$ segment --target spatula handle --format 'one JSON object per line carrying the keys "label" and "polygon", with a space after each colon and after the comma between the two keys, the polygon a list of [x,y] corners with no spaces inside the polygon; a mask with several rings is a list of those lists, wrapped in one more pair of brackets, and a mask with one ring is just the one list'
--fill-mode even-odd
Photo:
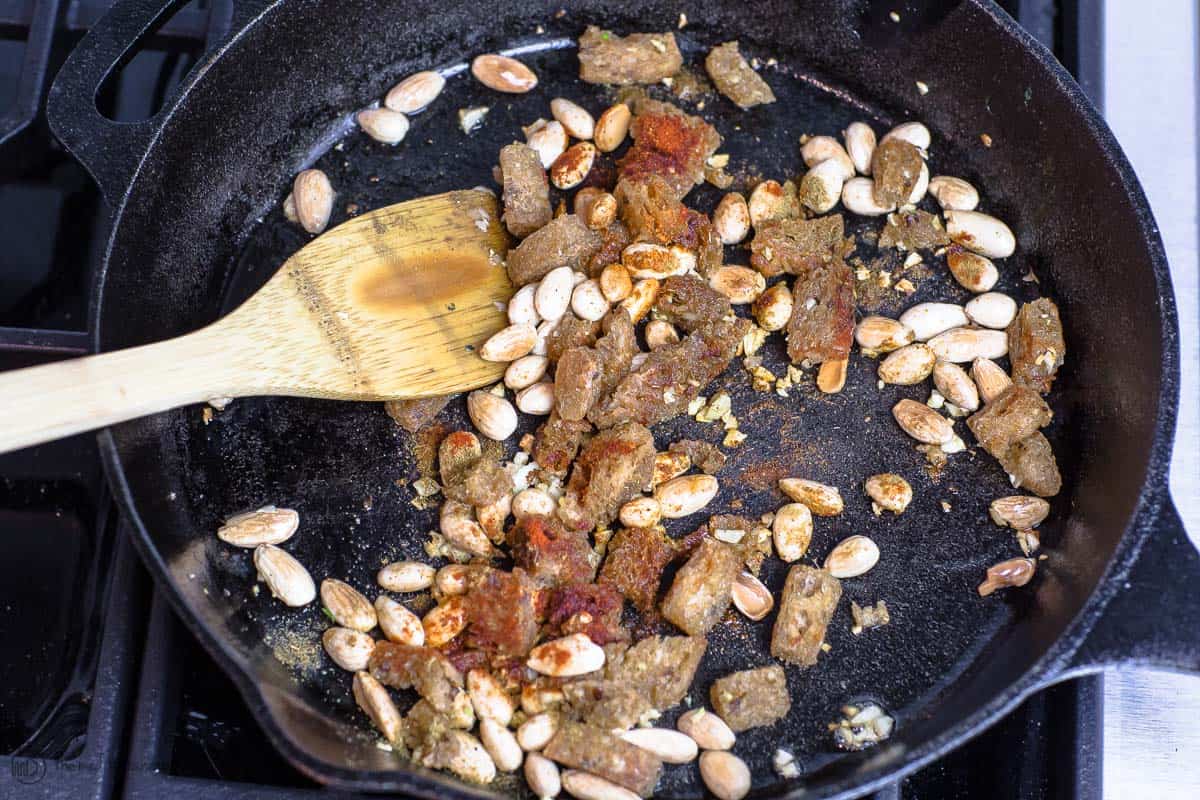
{"label": "spatula handle", "polygon": [[0,374],[0,454],[221,395],[234,373],[234,356],[212,328],[178,338],[144,346],[23,369]]}

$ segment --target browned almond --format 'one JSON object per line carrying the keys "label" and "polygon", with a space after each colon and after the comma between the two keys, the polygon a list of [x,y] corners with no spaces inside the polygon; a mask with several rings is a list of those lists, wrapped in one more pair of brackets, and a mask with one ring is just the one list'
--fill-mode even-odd
{"label": "browned almond", "polygon": [[436,572],[435,568],[429,565],[413,561],[392,562],[377,573],[377,583],[383,588],[389,591],[400,592],[416,592],[429,588],[433,583]]}
{"label": "browned almond", "polygon": [[848,359],[844,358],[825,360],[819,368],[816,382],[819,390],[825,393],[839,393],[844,387],[847,375]]}
{"label": "browned almond", "polygon": [[793,307],[793,300],[791,292],[787,284],[781,281],[766,289],[754,302],[752,309],[754,316],[760,327],[768,331],[778,331],[784,328],[791,316]]}
{"label": "browned almond", "polygon": [[913,492],[911,485],[902,476],[892,473],[883,473],[870,476],[864,483],[865,490],[868,495],[880,508],[898,514],[903,513],[912,500]]}
{"label": "browned almond", "polygon": [[765,279],[761,273],[748,267],[732,265],[724,265],[713,271],[709,276],[709,285],[729,299],[733,305],[752,303],[765,291]]}
{"label": "browned almond", "polygon": [[596,122],[593,140],[597,148],[602,152],[610,152],[618,148],[624,140],[629,130],[632,114],[629,106],[624,103],[618,103],[603,112]]}
{"label": "browned almond", "polygon": [[463,596],[459,595],[448,598],[428,612],[422,620],[426,646],[433,647],[440,647],[449,642],[462,632],[466,626],[466,604]]}
{"label": "browned almond", "polygon": [[601,290],[605,298],[611,303],[617,303],[626,299],[632,291],[633,283],[627,268],[620,264],[610,264],[604,268],[599,279]]}
{"label": "browned almond", "polygon": [[660,452],[655,454],[653,470],[652,486],[656,486],[685,473],[691,466],[691,459],[686,453],[676,452]]}
{"label": "browned almond", "polygon": [[691,515],[705,507],[716,495],[720,486],[714,476],[702,475],[684,475],[667,481],[654,488],[654,497],[659,502],[663,518],[676,519]]}
{"label": "browned almond", "polygon": [[389,641],[415,646],[424,645],[424,632],[421,620],[402,604],[384,595],[380,595],[375,602],[375,610],[381,630]]}
{"label": "browned almond", "polygon": [[640,321],[649,311],[656,299],[660,288],[660,282],[655,278],[646,278],[634,284],[630,293],[619,305],[627,311],[634,323]]}
{"label": "browned almond", "polygon": [[869,316],[862,319],[855,328],[855,339],[864,354],[871,356],[894,351],[912,343],[914,339],[914,332],[904,324],[896,320],[881,316]]}
{"label": "browned almond", "polygon": [[855,577],[865,574],[877,564],[880,556],[878,547],[873,540],[866,536],[856,535],[845,539],[835,546],[826,559],[824,567],[833,577],[841,579]]}
{"label": "browned almond", "polygon": [[475,78],[487,87],[497,91],[508,93],[525,93],[535,88],[538,82],[536,74],[527,66],[513,58],[496,54],[485,54],[477,57],[472,61],[471,71]]}
{"label": "browned almond", "polygon": [[756,577],[748,571],[744,571],[737,576],[731,589],[732,602],[738,610],[749,619],[756,621],[763,619],[769,614],[774,605],[774,599],[769,589]]}
{"label": "browned almond", "polygon": [[378,622],[374,608],[365,596],[343,581],[326,578],[321,584],[320,593],[323,604],[338,625],[355,630],[366,632],[374,628]]}
{"label": "browned almond", "polygon": [[840,492],[837,488],[814,481],[800,478],[786,478],[778,480],[781,491],[793,500],[808,507],[812,513],[821,516],[836,516],[842,512],[844,505]]}
{"label": "browned almond", "polygon": [[880,364],[877,371],[879,379],[888,384],[899,385],[914,385],[923,381],[932,373],[936,360],[932,348],[922,343],[913,343],[902,347],[890,353]]}
{"label": "browned almond", "polygon": [[728,750],[734,746],[736,738],[734,733],[726,723],[719,716],[705,708],[697,708],[680,715],[676,725],[677,729],[694,739],[700,748],[711,751]]}
{"label": "browned almond", "polygon": [[812,513],[806,504],[800,503],[791,503],[783,506],[776,512],[772,524],[773,540],[776,553],[780,559],[788,563],[797,561],[806,553],[811,542],[813,528]]}
{"label": "browned almond", "polygon": [[572,677],[597,671],[603,667],[605,662],[605,652],[586,635],[582,633],[576,633],[538,645],[531,650],[526,665],[535,672],[553,677]]}
{"label": "browned almond", "polygon": [[740,800],[748,794],[751,784],[751,776],[749,768],[742,759],[728,751],[709,751],[702,754],[699,761],[701,776],[706,786],[718,800]]}
{"label": "browned almond", "polygon": [[394,744],[399,741],[402,727],[402,718],[387,690],[381,683],[367,672],[361,671],[355,673],[352,686],[353,695],[357,704],[389,742]]}
{"label": "browned almond", "polygon": [[954,436],[952,423],[925,404],[909,399],[902,399],[893,408],[893,415],[899,425],[909,436],[923,443],[940,445],[949,442]]}
{"label": "browned almond", "polygon": [[985,358],[977,358],[972,362],[971,375],[979,391],[980,397],[985,405],[990,402],[1004,392],[1012,383],[1011,379],[1006,372],[993,361]]}
{"label": "browned almond", "polygon": [[550,179],[555,187],[564,190],[573,188],[581,183],[591,170],[595,160],[597,151],[595,146],[589,142],[579,142],[569,148],[553,162],[549,171]]}
{"label": "browned almond", "polygon": [[503,725],[508,725],[514,714],[515,709],[514,702],[497,679],[485,669],[476,668],[469,671],[466,677],[467,688],[476,716],[480,719],[492,719]]}
{"label": "browned almond", "polygon": [[998,525],[1011,527],[1015,529],[1027,529],[1034,528],[1046,519],[1050,510],[1050,505],[1046,500],[1037,497],[1014,495],[996,499],[992,501],[989,507],[989,513],[993,521]]}

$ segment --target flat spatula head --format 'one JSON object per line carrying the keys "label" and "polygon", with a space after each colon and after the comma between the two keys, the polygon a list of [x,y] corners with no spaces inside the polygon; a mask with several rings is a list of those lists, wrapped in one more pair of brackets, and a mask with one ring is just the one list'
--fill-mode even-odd
{"label": "flat spatula head", "polygon": [[477,353],[482,342],[506,324],[505,305],[513,292],[503,265],[508,243],[494,195],[478,189],[431,196],[371,211],[326,232],[292,256],[259,292],[217,326],[238,328],[264,351],[263,371],[244,394],[268,392],[348,399],[378,400],[446,394],[474,388],[500,380],[506,365],[483,361]]}

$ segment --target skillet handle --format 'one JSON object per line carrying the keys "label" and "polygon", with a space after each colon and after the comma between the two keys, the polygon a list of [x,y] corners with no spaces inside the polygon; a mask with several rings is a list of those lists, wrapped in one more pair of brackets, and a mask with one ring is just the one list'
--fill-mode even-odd
{"label": "skillet handle", "polygon": [[1075,654],[1068,672],[1078,672],[1116,666],[1147,667],[1200,674],[1200,555],[1190,541],[1168,492],[1164,489],[1157,509],[1145,524],[1152,530],[1127,572],[1117,576],[1115,592]]}

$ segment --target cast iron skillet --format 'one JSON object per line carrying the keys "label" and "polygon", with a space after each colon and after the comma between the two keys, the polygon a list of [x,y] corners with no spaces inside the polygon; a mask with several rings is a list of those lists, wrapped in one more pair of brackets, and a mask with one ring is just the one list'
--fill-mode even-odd
{"label": "cast iron skillet", "polygon": [[[875,389],[872,363],[855,355],[846,391],[830,398],[800,386],[787,398],[752,393],[736,367],[723,379],[752,442],[726,467],[721,506],[737,498],[755,515],[782,502],[771,486],[780,473],[803,474],[842,485],[847,513],[817,525],[814,557],[851,532],[870,532],[884,551],[881,567],[852,582],[828,637],[833,650],[814,669],[788,671],[794,709],[785,722],[742,735],[737,751],[750,761],[762,794],[795,792],[769,770],[770,755],[781,744],[798,753],[809,797],[849,796],[891,782],[978,732],[1030,693],[1066,677],[1123,663],[1200,670],[1200,646],[1190,625],[1200,616],[1200,565],[1166,493],[1166,473],[1177,399],[1177,326],[1163,250],[1141,190],[1111,134],[1052,56],[989,2],[909,3],[893,23],[886,3],[576,2],[564,16],[549,2],[236,0],[231,35],[200,64],[164,111],[144,122],[117,125],[100,116],[93,101],[103,80],[174,2],[135,0],[118,4],[85,38],[52,87],[49,110],[56,133],[93,173],[113,208],[113,231],[92,299],[96,350],[137,345],[199,328],[245,297],[305,240],[277,211],[292,174],[318,162],[342,193],[334,221],[345,219],[348,202],[365,208],[485,181],[497,149],[562,93],[599,110],[611,97],[576,82],[574,51],[552,47],[593,22],[622,31],[674,29],[681,9],[691,22],[679,35],[692,65],[711,44],[736,38],[748,54],[779,60],[764,71],[782,100],[744,115],[711,97],[705,112],[726,138],[725,151],[768,176],[798,173],[798,134],[838,132],[852,119],[870,118],[878,131],[905,118],[921,118],[934,131],[934,168],[983,186],[987,208],[1009,222],[1021,240],[1000,288],[1024,299],[1045,292],[1062,306],[1071,354],[1053,397],[1057,420],[1050,434],[1068,481],[1043,532],[1046,556],[1034,585],[985,600],[973,593],[986,565],[1017,554],[1011,534],[986,522],[986,501],[1010,491],[991,458],[964,453],[941,479],[932,479],[886,412],[899,396],[922,397],[916,388]],[[195,407],[129,423],[100,434],[110,481],[136,528],[137,547],[178,612],[235,682],[271,740],[302,772],[339,786],[437,796],[474,796],[487,792],[410,766],[376,747],[349,699],[348,678],[324,661],[315,643],[325,622],[316,607],[289,612],[255,592],[248,553],[221,546],[212,533],[227,514],[271,502],[300,509],[303,530],[289,546],[319,579],[333,574],[366,589],[382,561],[419,552],[433,517],[412,508],[402,482],[415,476],[411,444],[375,405],[276,399],[241,399],[208,426]],[[378,98],[396,79],[418,68],[450,68],[477,53],[521,46],[544,83],[533,95],[500,98],[460,75],[397,149],[345,134],[348,113]],[[849,756],[833,752],[824,725],[844,702],[867,696],[897,715],[898,733],[882,747]],[[714,676],[764,662],[769,625],[731,619],[717,628],[693,695],[701,699]],[[856,489],[865,476],[888,468],[913,479],[918,499],[902,518],[875,519]],[[892,610],[892,625],[854,638],[844,608],[883,598]],[[493,107],[484,128],[469,138],[456,130],[455,109],[477,103]],[[669,770],[661,796],[700,795],[694,768]],[[932,276],[910,302],[963,293]],[[661,441],[712,433],[682,420],[657,432]],[[890,297],[866,303],[895,314],[899,296]],[[764,579],[778,589],[783,566],[775,563]],[[717,194],[702,188],[692,199],[707,208]],[[767,365],[779,367],[782,354],[773,344]],[[1019,279],[1032,269],[1040,286]],[[457,408],[443,422],[462,422]]]}

